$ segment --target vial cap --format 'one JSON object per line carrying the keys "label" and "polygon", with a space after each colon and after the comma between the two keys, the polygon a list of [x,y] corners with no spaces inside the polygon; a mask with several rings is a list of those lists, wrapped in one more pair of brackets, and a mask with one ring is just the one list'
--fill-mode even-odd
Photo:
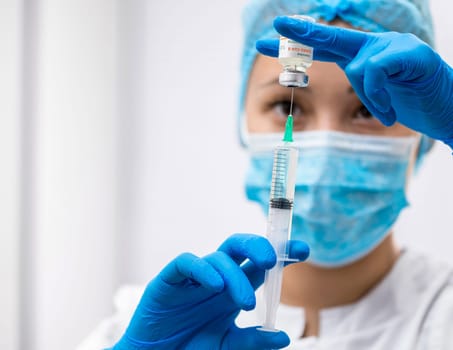
{"label": "vial cap", "polygon": [[292,71],[284,71],[280,73],[279,78],[279,84],[286,87],[304,87],[308,86],[309,80],[309,76],[302,72]]}

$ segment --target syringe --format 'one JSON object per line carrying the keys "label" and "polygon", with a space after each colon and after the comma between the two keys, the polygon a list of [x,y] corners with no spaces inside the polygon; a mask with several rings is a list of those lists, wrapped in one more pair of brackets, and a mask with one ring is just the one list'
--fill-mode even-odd
{"label": "syringe", "polygon": [[280,302],[283,270],[285,262],[295,260],[289,259],[288,248],[287,243],[290,238],[296,173],[298,156],[298,149],[292,145],[293,140],[292,136],[293,122],[293,118],[290,113],[287,120],[282,144],[276,147],[274,151],[273,169],[269,209],[267,225],[267,237],[276,252],[277,258],[277,264],[271,269],[266,271],[264,285],[265,313],[265,319],[263,325],[259,329],[263,331],[276,331],[275,326],[277,308]]}
{"label": "syringe", "polygon": [[[293,124],[292,110],[295,87],[308,87],[308,77],[305,71],[312,65],[313,57],[313,48],[300,44],[281,35],[279,49],[279,61],[283,66],[283,71],[279,76],[279,82],[281,86],[291,87],[291,97],[290,112],[286,123],[283,143],[274,150],[274,159],[270,200],[267,227],[267,236],[277,255],[277,264],[271,269],[266,271],[264,284],[265,318],[262,328],[257,328],[264,331],[275,331],[275,325],[277,309],[280,301],[284,263],[290,261],[287,244],[291,233],[292,215],[298,154],[298,149],[292,145],[293,140],[292,136]],[[312,17],[296,15],[295,18],[311,22],[316,22]]]}

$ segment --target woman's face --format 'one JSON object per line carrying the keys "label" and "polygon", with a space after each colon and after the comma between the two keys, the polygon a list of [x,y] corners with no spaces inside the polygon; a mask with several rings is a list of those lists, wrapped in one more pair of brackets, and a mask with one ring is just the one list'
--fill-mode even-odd
{"label": "woman's face", "polygon": [[[307,71],[310,80],[308,88],[295,88],[293,110],[292,114],[294,118],[294,131],[328,130],[362,134],[389,136],[406,136],[415,135],[415,132],[397,123],[390,127],[386,127],[377,119],[372,116],[357,97],[343,71],[335,63],[315,62]],[[279,85],[278,78],[282,68],[277,59],[259,55],[256,60],[250,76],[245,105],[248,131],[252,133],[283,132],[290,107],[291,89]]]}

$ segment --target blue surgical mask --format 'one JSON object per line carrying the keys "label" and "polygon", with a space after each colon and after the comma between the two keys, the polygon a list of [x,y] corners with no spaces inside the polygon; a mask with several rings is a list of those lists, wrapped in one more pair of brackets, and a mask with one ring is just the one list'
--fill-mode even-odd
{"label": "blue surgical mask", "polygon": [[[367,254],[382,242],[391,229],[402,209],[408,205],[405,193],[405,187],[409,161],[414,148],[417,143],[417,137],[391,137],[362,135],[328,131],[295,132],[295,144],[299,149],[299,158],[296,178],[296,189],[291,238],[305,241],[310,247],[310,262],[316,265],[327,267],[339,267],[356,261]],[[259,203],[265,213],[268,209],[273,159],[272,149],[280,142],[281,134],[257,134],[248,136],[248,147],[251,152],[250,168],[246,178],[246,194],[249,199]]]}

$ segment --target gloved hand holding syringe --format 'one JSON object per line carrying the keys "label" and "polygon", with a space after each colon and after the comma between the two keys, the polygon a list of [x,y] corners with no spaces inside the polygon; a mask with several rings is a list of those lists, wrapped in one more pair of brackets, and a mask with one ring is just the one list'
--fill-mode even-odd
{"label": "gloved hand holding syringe", "polygon": [[[263,324],[259,329],[263,331],[276,331],[275,325],[278,306],[280,302],[284,262],[294,261],[289,258],[287,242],[290,238],[298,157],[298,148],[293,145],[293,120],[292,111],[294,96],[294,87],[308,87],[308,77],[305,70],[312,65],[313,49],[283,37],[280,37],[279,62],[285,67],[279,77],[279,83],[284,86],[291,87],[291,93],[290,112],[287,119],[282,144],[276,147],[274,151],[272,178],[266,236],[272,245],[277,256],[277,264],[271,269],[266,271],[264,284],[265,316]],[[315,21],[309,16],[296,16],[300,19]]]}

